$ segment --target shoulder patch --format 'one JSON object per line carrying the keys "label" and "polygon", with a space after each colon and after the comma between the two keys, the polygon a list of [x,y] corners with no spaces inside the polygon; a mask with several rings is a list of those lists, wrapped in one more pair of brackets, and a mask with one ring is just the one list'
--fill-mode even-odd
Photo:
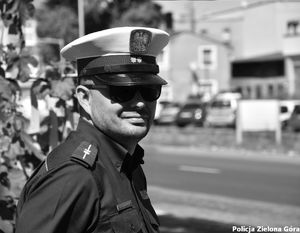
{"label": "shoulder patch", "polygon": [[97,154],[98,150],[97,147],[90,143],[86,141],[84,141],[76,148],[71,157],[71,160],[78,162],[84,166],[88,168],[92,167],[94,164],[97,158]]}

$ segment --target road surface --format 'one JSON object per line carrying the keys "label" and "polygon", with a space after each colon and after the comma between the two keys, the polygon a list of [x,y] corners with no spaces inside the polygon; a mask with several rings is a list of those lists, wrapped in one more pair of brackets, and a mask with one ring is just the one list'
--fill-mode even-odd
{"label": "road surface", "polygon": [[[282,159],[251,157],[247,157],[229,154],[220,156],[213,155],[207,152],[192,150],[185,148],[154,146],[144,145],[146,151],[144,169],[150,190],[156,191],[154,195],[164,195],[164,198],[158,198],[159,206],[171,210],[178,203],[178,208],[173,211],[178,212],[187,202],[189,206],[187,209],[190,215],[198,215],[202,218],[206,216],[204,209],[206,208],[212,217],[209,219],[220,219],[226,222],[232,221],[242,223],[262,224],[266,223],[273,224],[279,223],[286,224],[291,224],[300,223],[300,159]],[[173,205],[163,205],[169,200]],[[228,219],[224,219],[225,214]]]}
{"label": "road surface", "polygon": [[275,160],[257,160],[234,157],[209,156],[209,154],[200,154],[197,156],[188,150],[179,150],[175,148],[167,150],[160,149],[157,147],[147,147],[147,153],[145,157],[145,172],[147,173],[148,183],[153,185],[172,188],[180,190],[213,194],[232,197],[249,199],[280,204],[284,204],[300,206],[300,163],[294,163]]}

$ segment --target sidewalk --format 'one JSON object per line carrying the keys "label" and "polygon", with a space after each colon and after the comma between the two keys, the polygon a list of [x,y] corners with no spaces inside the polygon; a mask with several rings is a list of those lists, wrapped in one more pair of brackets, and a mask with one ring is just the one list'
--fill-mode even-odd
{"label": "sidewalk", "polygon": [[155,208],[160,216],[168,215],[183,219],[191,218],[217,222],[220,223],[230,225],[248,225],[257,226],[261,225],[266,226],[289,226],[291,225],[300,227],[300,208],[292,206],[244,199],[233,198],[209,194],[199,193],[194,193],[178,190],[170,189],[154,186],[149,186],[148,191]]}
{"label": "sidewalk", "polygon": [[276,144],[273,134],[269,132],[259,133],[253,133],[245,134],[243,144],[239,146],[236,142],[236,137],[234,129],[214,128],[197,128],[193,127],[181,129],[174,126],[170,126],[168,127],[155,127],[151,130],[146,138],[142,142],[143,145],[153,145],[161,147],[179,150],[188,150],[193,154],[197,154],[210,153],[210,155],[221,156],[231,156],[263,158],[285,158],[295,160],[300,159],[300,134],[290,133],[284,133],[282,137],[282,142],[280,145]]}
{"label": "sidewalk", "polygon": [[[188,233],[233,232],[233,226],[254,226],[257,232],[257,226],[264,226],[272,228],[289,226],[300,227],[300,208],[288,205],[275,204],[251,200],[239,199],[201,193],[192,193],[179,190],[168,189],[161,187],[151,186],[147,188],[152,201],[160,217],[162,228],[162,233],[171,233],[175,232]],[[283,163],[300,163],[299,136],[298,134],[292,135],[284,135],[283,145],[275,145],[272,137],[268,134],[246,135],[247,142],[242,146],[235,145],[235,134],[234,130],[226,130],[216,131],[199,128],[195,129],[180,129],[172,128],[156,128],[142,141],[142,145],[146,150],[157,150],[169,156],[175,155],[186,156],[213,156],[218,157],[265,161],[273,161]]]}
{"label": "sidewalk", "polygon": [[217,147],[194,146],[176,145],[167,145],[148,142],[142,142],[141,145],[147,152],[151,146],[151,150],[156,150],[170,156],[176,154],[174,155],[187,156],[193,156],[197,157],[202,156],[212,157],[233,158],[251,160],[272,161],[276,162],[295,163],[300,163],[300,154],[290,154],[286,155],[281,153],[272,153],[263,151],[263,152],[254,151],[241,149],[228,148],[224,147],[223,148]]}

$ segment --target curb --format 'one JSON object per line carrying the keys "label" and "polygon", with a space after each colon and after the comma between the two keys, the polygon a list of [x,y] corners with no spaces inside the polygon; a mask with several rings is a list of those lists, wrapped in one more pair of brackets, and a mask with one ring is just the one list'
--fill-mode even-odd
{"label": "curb", "polygon": [[286,155],[282,153],[276,153],[264,152],[266,151],[261,152],[246,150],[240,150],[222,147],[208,147],[192,146],[155,144],[155,143],[144,142],[140,144],[146,151],[151,148],[152,150],[156,150],[160,152],[166,152],[166,154],[170,154],[170,153],[183,156],[206,156],[213,157],[232,158],[254,160],[270,161],[270,160],[274,161],[292,163],[300,163],[300,155],[295,153],[291,153]]}
{"label": "curb", "polygon": [[157,186],[148,186],[148,192],[151,197],[152,202],[159,215],[172,215],[181,218],[193,218],[217,221],[223,223],[229,223],[258,226],[258,225],[281,226],[291,225],[298,226],[300,217],[300,207],[296,207],[288,205],[269,203],[245,199],[240,199],[201,193],[192,193],[184,191],[165,188]]}

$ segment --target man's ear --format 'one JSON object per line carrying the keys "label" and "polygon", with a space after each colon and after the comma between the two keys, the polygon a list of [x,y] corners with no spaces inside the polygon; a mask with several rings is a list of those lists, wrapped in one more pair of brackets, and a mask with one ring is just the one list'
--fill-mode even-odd
{"label": "man's ear", "polygon": [[87,113],[90,115],[91,114],[91,110],[90,99],[91,97],[89,89],[87,87],[80,85],[76,87],[76,97],[80,105],[85,111]]}

